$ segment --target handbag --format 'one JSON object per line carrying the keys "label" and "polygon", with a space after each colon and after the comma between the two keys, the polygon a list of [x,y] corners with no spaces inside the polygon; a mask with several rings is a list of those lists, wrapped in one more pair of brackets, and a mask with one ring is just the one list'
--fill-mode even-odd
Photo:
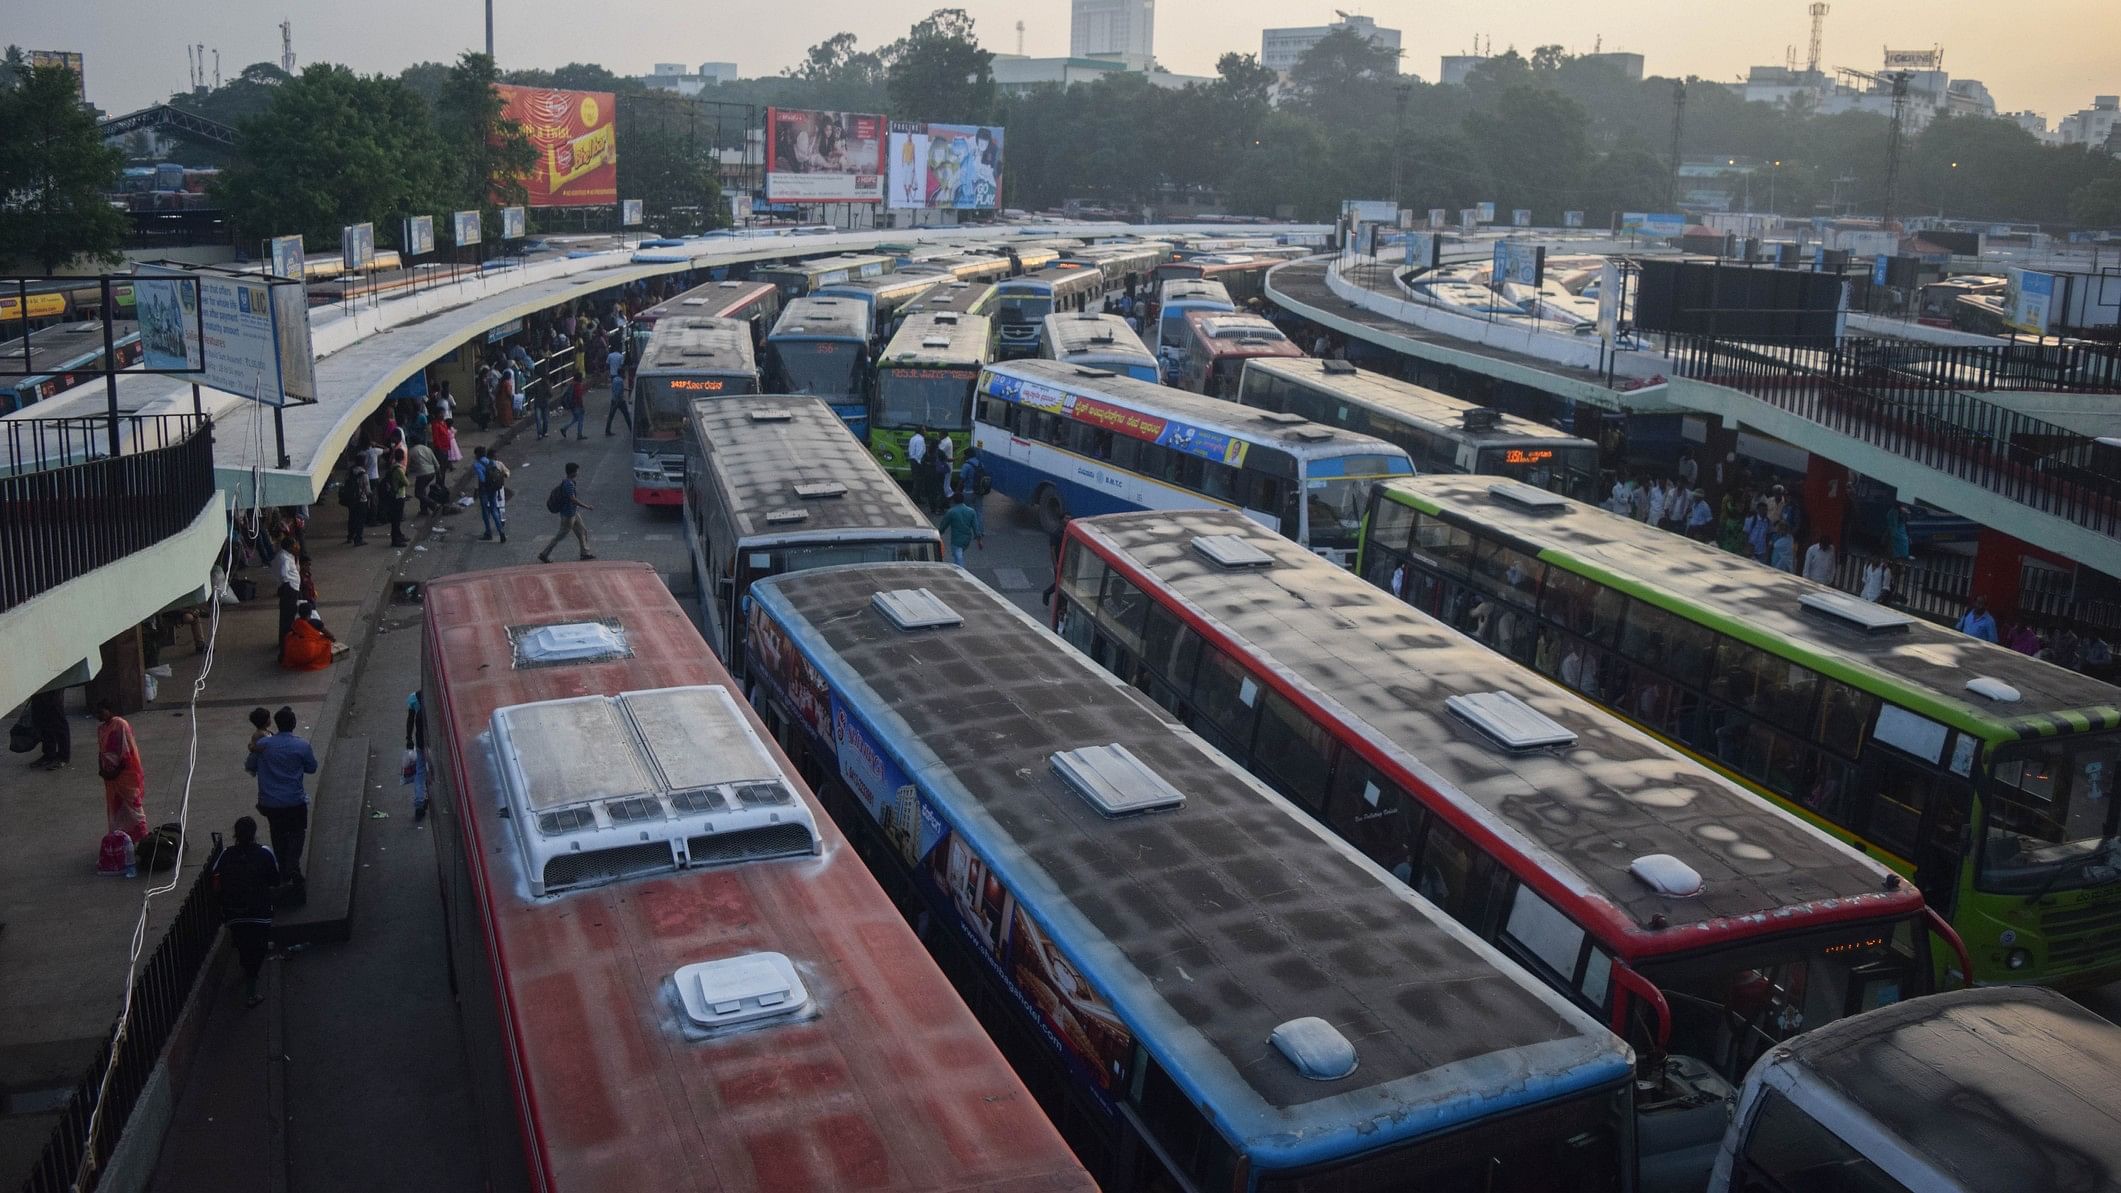
{"label": "handbag", "polygon": [[26,710],[11,727],[9,737],[9,750],[17,754],[30,752],[39,745],[39,736],[33,725],[30,713]]}

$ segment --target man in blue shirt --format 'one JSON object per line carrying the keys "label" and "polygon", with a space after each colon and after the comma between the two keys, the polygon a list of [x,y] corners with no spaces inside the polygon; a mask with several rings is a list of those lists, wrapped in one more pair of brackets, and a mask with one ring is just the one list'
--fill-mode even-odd
{"label": "man in blue shirt", "polygon": [[595,508],[579,498],[577,477],[579,472],[579,463],[570,462],[565,465],[565,478],[555,489],[548,501],[550,511],[560,516],[559,530],[538,557],[541,563],[550,563],[550,552],[571,533],[577,540],[582,561],[597,558],[590,550],[588,531],[578,511]]}
{"label": "man in blue shirt", "polygon": [[1985,597],[1977,597],[1971,608],[1960,620],[1957,627],[1962,633],[1993,643],[1998,642],[1999,638],[1996,621],[1989,611]]}
{"label": "man in blue shirt", "polygon": [[280,882],[299,888],[303,881],[300,865],[309,814],[309,799],[303,777],[318,772],[318,762],[309,743],[294,733],[298,720],[290,707],[282,706],[274,715],[273,721],[277,732],[256,742],[246,759],[244,769],[258,779],[257,809],[269,824],[272,852],[278,860]]}
{"label": "man in blue shirt", "polygon": [[607,354],[606,365],[609,376],[611,402],[607,413],[606,430],[607,437],[613,435],[612,426],[614,418],[623,418],[631,431],[632,427],[630,415],[625,398],[625,352],[615,347]]}

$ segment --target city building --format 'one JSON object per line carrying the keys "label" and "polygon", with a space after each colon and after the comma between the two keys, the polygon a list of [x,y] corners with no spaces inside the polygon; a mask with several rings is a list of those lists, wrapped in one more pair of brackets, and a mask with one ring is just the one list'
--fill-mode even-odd
{"label": "city building", "polygon": [[1486,55],[1475,54],[1445,55],[1441,58],[1438,82],[1443,85],[1464,85],[1474,68],[1485,59]]}
{"label": "city building", "polygon": [[1071,0],[1071,24],[1070,57],[1079,59],[1097,56],[1117,56],[1124,60],[1139,59],[1141,64],[1132,68],[1145,70],[1154,59],[1153,36],[1155,0]]}
{"label": "city building", "polygon": [[1728,85],[1747,101],[1785,106],[1802,104],[1822,116],[1862,110],[1890,117],[1894,108],[1894,76],[1906,76],[1906,118],[1911,130],[1918,130],[1940,115],[1997,116],[1997,104],[1983,82],[1973,79],[1953,79],[1942,67],[1942,50],[1884,52],[1882,66],[1875,72],[1840,66],[1832,71],[1799,69],[1784,65],[1752,66],[1745,80]]}
{"label": "city building", "polygon": [[[1595,51],[1573,56],[1578,61],[1601,63],[1614,70],[1630,81],[1641,82],[1645,73],[1645,59],[1643,54],[1619,51],[1607,52]],[[1474,69],[1491,55],[1486,53],[1441,56],[1438,82],[1443,85],[1464,85]]]}
{"label": "city building", "polygon": [[2057,143],[2059,135],[2048,127],[2046,119],[2042,114],[2028,110],[2002,114],[2000,118],[2012,121],[2044,143],[2051,144]]}
{"label": "city building", "polygon": [[1642,54],[1629,52],[1616,51],[1612,52],[1594,52],[1576,56],[1578,60],[1605,64],[1617,70],[1628,80],[1639,82],[1644,78],[1645,60]]}
{"label": "city building", "polygon": [[1340,19],[1329,25],[1263,29],[1260,63],[1286,75],[1306,53],[1333,32],[1345,29],[1376,45],[1388,48],[1397,55],[1401,48],[1401,30],[1378,26],[1372,17],[1342,13]]}
{"label": "city building", "polygon": [[2097,148],[2108,147],[2117,127],[2121,127],[2121,98],[2114,95],[2094,96],[2092,106],[2065,117],[2057,125],[2057,140],[2063,144],[2085,145]]}
{"label": "city building", "polygon": [[1215,81],[1209,77],[1177,74],[1154,67],[1152,63],[1133,55],[1102,54],[1093,56],[1035,57],[996,53],[991,65],[998,90],[1005,94],[1021,94],[1045,84],[1071,85],[1114,74],[1134,73],[1143,75],[1152,85],[1176,89],[1192,83],[1209,83]]}
{"label": "city building", "polygon": [[708,87],[734,81],[739,77],[737,64],[728,62],[710,62],[701,64],[695,69],[689,69],[685,64],[667,63],[656,63],[651,74],[639,78],[648,89],[669,91],[687,97],[696,96]]}

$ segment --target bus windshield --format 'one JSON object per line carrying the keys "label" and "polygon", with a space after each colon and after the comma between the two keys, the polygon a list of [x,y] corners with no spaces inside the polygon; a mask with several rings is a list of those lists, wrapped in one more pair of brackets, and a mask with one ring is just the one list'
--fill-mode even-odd
{"label": "bus windshield", "polygon": [[1403,456],[1361,453],[1309,461],[1306,470],[1306,501],[1308,517],[1308,545],[1314,549],[1323,548],[1353,550],[1357,545],[1371,482],[1392,477],[1412,475],[1413,470]]}
{"label": "bus windshield", "polygon": [[745,547],[744,552],[743,585],[747,591],[752,582],[771,576],[844,565],[900,562],[932,562],[938,559],[937,546],[931,541],[855,541],[851,542],[777,546],[763,548]]}
{"label": "bus windshield", "polygon": [[780,340],[770,345],[781,392],[836,399],[859,395],[862,391],[863,354],[859,345],[852,342],[819,340],[799,341]]}
{"label": "bus windshield", "polygon": [[749,394],[754,388],[751,378],[730,376],[683,376],[650,375],[638,377],[636,386],[635,439],[675,440],[681,433],[690,403],[695,399]]}
{"label": "bus windshield", "polygon": [[1597,449],[1588,445],[1553,448],[1532,443],[1502,447],[1482,448],[1473,471],[1479,474],[1506,477],[1580,500],[1595,501],[1594,484],[1598,475]]}
{"label": "bus windshield", "polygon": [[997,316],[1001,321],[1016,323],[1035,323],[1053,312],[1053,302],[1049,295],[1035,292],[1009,291],[999,295],[996,301]]}
{"label": "bus windshield", "polygon": [[2121,771],[2121,734],[2007,747],[1991,767],[1984,798],[1986,821],[1976,888],[1993,893],[2036,894],[2111,883],[2121,866],[2121,849],[2116,846],[2117,815],[2121,815],[2121,802],[2114,799],[2117,771]]}
{"label": "bus windshield", "polygon": [[977,370],[914,368],[882,370],[878,377],[877,408],[872,425],[882,429],[925,427],[937,430],[960,431],[970,427],[972,390],[978,376]]}

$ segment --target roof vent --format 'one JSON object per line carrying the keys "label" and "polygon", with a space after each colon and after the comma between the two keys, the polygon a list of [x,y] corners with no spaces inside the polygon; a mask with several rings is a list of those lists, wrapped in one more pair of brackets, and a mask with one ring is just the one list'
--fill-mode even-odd
{"label": "roof vent", "polygon": [[1659,894],[1674,897],[1691,897],[1700,894],[1704,885],[1701,876],[1693,868],[1674,856],[1660,853],[1640,856],[1630,863],[1629,870],[1632,875]]}
{"label": "roof vent", "polygon": [[808,331],[807,325],[800,323],[796,323],[785,329],[788,333],[798,334],[803,333]]}
{"label": "roof vent", "polygon": [[1273,557],[1240,535],[1221,535],[1197,536],[1192,539],[1192,547],[1198,553],[1224,569],[1272,566]]}
{"label": "roof vent", "polygon": [[880,591],[872,595],[872,605],[900,630],[934,629],[953,627],[962,624],[962,617],[927,588]]}
{"label": "roof vent", "polygon": [[2020,700],[2021,694],[2015,687],[1997,678],[1986,676],[1978,676],[1966,681],[1964,686],[1966,690],[1992,701],[2003,703],[2013,703]]}
{"label": "roof vent", "polygon": [[1115,372],[1110,370],[1079,366],[1074,371],[1077,376],[1096,378],[1108,378],[1116,376]]}
{"label": "roof vent", "polygon": [[1332,439],[1335,435],[1331,430],[1321,427],[1307,426],[1292,429],[1290,433],[1295,438],[1311,442],[1320,442]]}
{"label": "roof vent", "polygon": [[1114,817],[1183,806],[1184,796],[1122,745],[1113,744],[1078,748],[1051,754],[1049,761],[1054,771],[1103,816]]}
{"label": "roof vent", "polygon": [[1504,747],[1513,751],[1525,751],[1574,744],[1577,735],[1509,692],[1491,692],[1451,696],[1446,701],[1447,708]]}
{"label": "roof vent", "polygon": [[951,311],[934,312],[933,317],[936,323],[946,326],[956,326],[960,320],[959,313]]}
{"label": "roof vent", "polygon": [[784,409],[754,409],[749,412],[748,417],[753,423],[780,423],[792,421],[793,416],[792,411]]}
{"label": "roof vent", "polygon": [[701,298],[688,298],[681,300],[681,305],[690,307],[707,305],[708,300]]}
{"label": "roof vent", "polygon": [[788,508],[769,512],[764,519],[770,524],[781,525],[802,522],[809,519],[810,513],[807,509],[797,508]]}
{"label": "roof vent", "polygon": [[625,633],[616,621],[585,621],[511,628],[509,632],[514,646],[515,667],[540,666],[631,657]]}
{"label": "roof vent", "polygon": [[1500,412],[1489,408],[1473,407],[1462,411],[1461,417],[1463,430],[1478,432],[1494,430],[1499,424]]}
{"label": "roof vent", "polygon": [[810,995],[790,960],[779,952],[760,952],[683,966],[673,975],[687,1016],[698,1028],[718,1028],[793,1017],[811,1007]]}
{"label": "roof vent", "polygon": [[1321,362],[1323,370],[1328,375],[1352,375],[1358,372],[1357,366],[1343,359],[1326,359]]}
{"label": "roof vent", "polygon": [[687,357],[712,357],[717,354],[715,349],[706,347],[685,347],[680,349],[680,355]]}
{"label": "roof vent", "polygon": [[1558,512],[1566,508],[1567,500],[1563,496],[1519,482],[1506,481],[1489,485],[1487,492],[1491,497],[1503,503],[1534,512],[1547,513]]}
{"label": "roof vent", "polygon": [[921,345],[925,348],[944,349],[950,347],[950,340],[943,336],[930,336],[922,338]]}
{"label": "roof vent", "polygon": [[1350,1075],[1357,1066],[1357,1056],[1353,1045],[1344,1035],[1322,1018],[1306,1016],[1282,1023],[1270,1033],[1269,1041],[1305,1078],[1321,1081],[1336,1080]]}
{"label": "roof vent", "polygon": [[1307,421],[1303,416],[1288,412],[1268,410],[1261,410],[1257,413],[1257,417],[1260,421],[1283,425],[1293,425],[1303,423]]}
{"label": "roof vent", "polygon": [[815,500],[843,497],[848,491],[848,487],[841,481],[817,481],[796,484],[793,489],[798,497],[807,500]]}
{"label": "roof vent", "polygon": [[1906,615],[1852,595],[1836,591],[1805,592],[1799,599],[1801,609],[1833,620],[1871,635],[1907,632],[1912,619]]}

